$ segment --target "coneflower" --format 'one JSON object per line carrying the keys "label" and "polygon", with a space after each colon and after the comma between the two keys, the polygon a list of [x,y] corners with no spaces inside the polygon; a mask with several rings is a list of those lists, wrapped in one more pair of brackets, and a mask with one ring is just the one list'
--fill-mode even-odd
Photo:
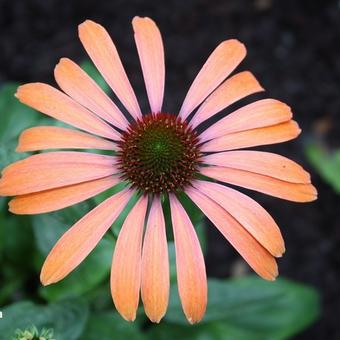
{"label": "coneflower", "polygon": [[284,157],[267,152],[240,150],[244,148],[287,141],[299,136],[300,130],[288,106],[274,99],[260,100],[238,109],[199,133],[197,127],[231,104],[249,95],[264,90],[250,72],[241,72],[226,80],[246,55],[245,46],[236,40],[225,40],[213,51],[192,84],[179,111],[170,113],[162,110],[165,78],[164,50],[160,32],[152,19],[135,17],[132,23],[151,111],[142,113],[115,46],[104,28],[89,19],[79,26],[80,40],[97,68],[130,115],[130,120],[82,69],[69,59],[62,58],[55,69],[55,78],[62,91],[43,83],[33,83],[20,86],[16,95],[21,102],[78,129],[48,126],[33,127],[24,131],[19,140],[18,151],[37,151],[51,149],[89,149],[114,150],[111,156],[87,152],[61,151],[36,154],[8,166],[3,170],[0,185],[0,195],[17,196],[8,203],[10,211],[17,214],[39,214],[61,209],[92,197],[124,181],[129,184],[125,189],[102,202],[68,230],[52,249],[42,268],[41,281],[44,285],[58,282],[78,266],[94,248],[123,210],[134,193],[139,197],[124,223],[118,237],[112,261],[111,290],[114,303],[120,314],[127,320],[135,320],[140,292],[147,316],[154,322],[159,322],[166,312],[169,294],[169,261],[164,217],[161,202],[161,198],[168,195],[175,243],[178,286],[184,313],[191,324],[200,321],[204,314],[207,302],[207,281],[203,255],[192,222],[178,199],[178,194],[184,192],[195,203],[258,274],[268,280],[274,280],[278,274],[275,257],[281,257],[286,249],[279,228],[270,215],[257,203],[249,197],[217,181],[240,186],[291,201],[306,202],[315,200],[317,193],[311,183],[309,174],[294,162]]}

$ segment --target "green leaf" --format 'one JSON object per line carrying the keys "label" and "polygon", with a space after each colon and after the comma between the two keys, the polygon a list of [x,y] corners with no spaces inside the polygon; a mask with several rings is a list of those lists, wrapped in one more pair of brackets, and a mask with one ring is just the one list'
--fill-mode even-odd
{"label": "green leaf", "polygon": [[19,85],[20,84],[10,83],[3,86],[0,90],[0,110],[1,114],[0,137],[0,142],[8,141],[14,138],[16,138],[23,129],[28,127],[33,126],[34,121],[38,119],[39,115],[36,111],[19,102],[19,101],[14,95]]}
{"label": "green leaf", "polygon": [[119,183],[113,187],[101,193],[93,198],[93,199],[96,204],[100,204],[101,203],[106,199],[123,190],[127,186],[125,182],[121,182]]}
{"label": "green leaf", "polygon": [[[247,277],[228,281],[209,280],[209,294],[207,312],[201,323],[218,321],[222,321],[234,329],[246,330],[255,334],[261,334],[264,338],[277,339],[285,338],[298,332],[313,322],[319,314],[318,294],[312,288],[283,279],[279,279],[274,282],[268,282],[256,277]],[[173,286],[171,292],[171,298],[169,306],[169,310],[166,316],[166,320],[173,323],[182,324],[186,324],[177,292],[177,287]]]}
{"label": "green leaf", "polygon": [[[115,242],[113,238],[106,235],[84,261],[71,273],[64,279],[57,283],[40,289],[40,294],[49,301],[53,301],[69,297],[77,297],[86,293],[100,284],[104,279],[108,277],[111,265],[112,253]],[[33,223],[35,235],[38,247],[43,257],[45,257],[64,232],[70,228],[75,222],[89,210],[90,202],[85,202],[80,205],[66,209],[53,213],[34,216]]]}
{"label": "green leaf", "polygon": [[115,237],[117,238],[120,230],[125,220],[129,213],[132,209],[140,197],[140,196],[141,195],[136,192],[135,191],[132,195],[132,196],[127,204],[121,213],[115,221],[112,226],[111,229],[112,230]]}
{"label": "green leaf", "polygon": [[81,63],[81,67],[97,84],[102,88],[104,92],[108,93],[110,92],[110,88],[108,84],[105,81],[99,72],[95,67],[90,61],[85,61]]}
{"label": "green leaf", "polygon": [[113,339],[118,340],[124,340],[128,339],[135,340],[140,340],[145,339],[144,336],[139,329],[137,323],[130,323],[126,321],[120,316],[116,313],[104,313],[97,315],[93,315],[89,320],[86,328],[81,338],[83,340],[109,340]]}
{"label": "green leaf", "polygon": [[[228,339],[233,340],[267,340],[262,336],[249,331],[235,328],[223,322],[215,322],[192,325],[182,325],[162,322],[160,325],[154,325],[147,333],[147,339],[152,340],[171,340],[175,339],[196,340],[224,340]],[[271,338],[270,340],[275,340]]]}
{"label": "green leaf", "polygon": [[45,257],[57,241],[62,235],[68,229],[81,218],[96,205],[90,200],[78,204],[58,211],[45,214],[41,214],[32,216],[32,220],[34,233],[38,248]]}
{"label": "green leaf", "polygon": [[[34,248],[34,240],[32,228],[30,221],[27,217],[7,215],[0,215],[0,262],[1,270],[0,279],[1,283],[0,288],[0,305],[8,301],[23,284],[24,280],[32,275],[31,272],[34,267],[34,263],[33,261],[35,249]],[[21,295],[26,295],[26,290],[22,287],[20,291]]]}
{"label": "green leaf", "polygon": [[114,243],[113,239],[103,238],[96,247],[80,265],[63,280],[55,284],[40,288],[40,295],[49,301],[53,301],[73,297],[79,297],[86,293],[91,291],[107,278],[108,278],[111,266],[112,254]]}
{"label": "green leaf", "polygon": [[189,216],[192,222],[195,227],[201,222],[204,216],[200,209],[194,204],[188,196],[182,193],[181,193],[179,197],[182,204]]}
{"label": "green leaf", "polygon": [[203,253],[205,253],[207,244],[206,237],[206,231],[205,229],[206,227],[204,214],[201,211],[191,200],[188,196],[183,193],[179,196],[181,203],[185,209],[192,223],[195,228],[198,237],[200,242]]}
{"label": "green leaf", "polygon": [[306,153],[309,160],[316,170],[325,181],[332,186],[333,190],[340,195],[340,149],[330,152],[317,145],[311,145],[306,148]]}
{"label": "green leaf", "polygon": [[62,301],[46,306],[38,305],[28,301],[13,304],[2,309],[3,317],[0,322],[0,333],[1,339],[10,339],[18,328],[22,330],[35,326],[39,329],[44,328],[53,328],[55,338],[59,340],[73,340],[78,339],[84,329],[88,316],[88,308],[87,304],[79,300],[70,300],[68,301]]}
{"label": "green leaf", "polygon": [[15,151],[17,144],[17,140],[20,133],[23,129],[34,126],[40,115],[34,110],[20,103],[18,99],[14,97],[18,84],[11,83],[4,86],[0,89],[0,112],[1,116],[0,133],[0,168],[1,168],[17,160],[24,158],[28,154],[22,153],[16,153]]}
{"label": "green leaf", "polygon": [[169,260],[170,279],[171,283],[171,284],[176,282],[177,275],[176,264],[175,245],[173,241],[169,241],[171,242],[168,242]]}
{"label": "green leaf", "polygon": [[3,231],[2,232],[5,237],[1,240],[2,244],[2,255],[14,266],[25,267],[27,268],[31,262],[30,259],[32,255],[34,247],[34,240],[31,223],[29,219],[23,216],[4,215],[6,216],[0,216],[0,227]]}

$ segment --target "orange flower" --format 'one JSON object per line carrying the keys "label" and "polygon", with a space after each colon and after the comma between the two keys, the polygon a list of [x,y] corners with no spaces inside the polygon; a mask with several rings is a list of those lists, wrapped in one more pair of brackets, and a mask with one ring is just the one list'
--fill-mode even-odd
{"label": "orange flower", "polygon": [[225,40],[213,51],[192,84],[178,114],[165,114],[162,110],[165,76],[163,43],[158,28],[151,19],[135,17],[132,23],[151,110],[143,115],[114,44],[103,27],[88,20],[79,26],[80,39],[88,54],[127,112],[124,114],[85,72],[71,60],[62,58],[55,69],[55,79],[63,92],[44,83],[33,83],[20,86],[16,95],[22,103],[86,132],[59,127],[43,126],[30,128],[21,134],[17,150],[25,152],[52,149],[97,149],[117,151],[110,156],[86,152],[60,151],[36,154],[3,169],[0,185],[0,195],[17,196],[9,202],[9,210],[17,214],[37,214],[61,209],[95,196],[124,180],[128,183],[127,188],[107,199],[75,224],[64,234],[51,251],[42,267],[41,280],[44,285],[58,282],[78,266],[94,248],[122,211],[135,191],[140,198],[126,219],[119,234],[112,262],[111,289],[113,300],[118,311],[127,320],[135,320],[140,290],[146,313],[152,321],[159,322],[166,312],[169,294],[169,262],[164,217],[160,198],[168,194],[175,243],[179,293],[185,315],[191,324],[200,321],[205,312],[207,300],[207,281],[203,255],[192,223],[177,197],[178,192],[185,192],[261,277],[273,281],[278,274],[275,257],[281,257],[285,250],[284,243],[278,227],[270,215],[257,203],[249,197],[216,181],[228,183],[296,202],[314,201],[317,194],[311,183],[309,174],[293,161],[278,155],[266,152],[239,150],[244,148],[287,141],[299,136],[300,130],[288,106],[274,99],[259,100],[235,111],[201,131],[201,124],[239,99],[263,90],[250,72],[240,72],[225,81],[246,55],[245,46],[236,40]]}

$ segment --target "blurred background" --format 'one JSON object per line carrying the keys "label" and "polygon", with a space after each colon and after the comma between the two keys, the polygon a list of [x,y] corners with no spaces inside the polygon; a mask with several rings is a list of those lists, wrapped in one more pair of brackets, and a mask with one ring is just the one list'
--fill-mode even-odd
{"label": "blurred background", "polygon": [[[319,193],[319,200],[308,204],[291,203],[260,194],[250,194],[270,212],[280,226],[286,242],[286,254],[279,262],[280,276],[314,288],[319,292],[321,304],[320,315],[314,323],[298,334],[287,334],[295,339],[340,339],[339,317],[340,313],[340,221],[339,217],[340,195],[340,2],[336,0],[282,1],[276,0],[198,0],[136,1],[114,0],[110,1],[92,0],[0,0],[0,118],[1,168],[12,161],[17,136],[23,128],[34,125],[39,116],[13,101],[12,94],[18,84],[39,81],[55,84],[52,71],[59,58],[66,56],[80,63],[86,61],[87,57],[77,37],[77,25],[87,18],[97,21],[106,27],[114,40],[141,105],[147,111],[148,105],[130,23],[134,15],[153,17],[163,34],[167,68],[165,110],[176,113],[191,82],[210,53],[223,39],[236,38],[245,43],[249,54],[238,70],[251,70],[266,90],[265,96],[276,98],[290,105],[303,131],[297,140],[264,149],[282,154],[302,164],[312,175],[312,180]],[[7,200],[0,198],[1,217],[0,234],[1,267],[0,278],[0,305],[5,306],[25,300],[41,303],[59,301],[58,297],[73,297],[79,295],[87,301],[96,301],[92,310],[104,310],[110,290],[100,290],[108,273],[104,271],[96,282],[85,292],[80,288],[80,294],[56,289],[41,292],[38,279],[39,267],[51,244],[51,221],[44,215],[32,220],[25,217],[14,217],[6,212]],[[247,275],[249,270],[240,257],[208,221],[204,221],[207,269],[209,277],[222,279]],[[275,339],[280,337],[246,335],[237,337],[214,329],[203,333],[202,339]],[[123,322],[117,329],[117,340],[127,326]],[[18,318],[27,306],[10,313]],[[0,320],[0,340],[3,333],[5,318]],[[183,325],[183,338],[191,339],[190,335]],[[86,207],[81,206],[75,214],[81,215]],[[108,268],[112,251],[104,261]],[[92,66],[88,63],[83,66],[93,73]],[[112,339],[108,337],[95,336],[91,339]],[[75,279],[69,285],[82,285]],[[148,324],[142,323],[141,330],[149,328]],[[160,332],[156,338],[168,339]],[[77,220],[74,214],[66,222]],[[74,335],[66,335],[66,339],[75,339]],[[130,328],[132,338],[138,337]],[[102,318],[102,329],[107,322]],[[91,338],[78,335],[79,339]],[[55,219],[58,223],[63,223],[62,219]],[[168,330],[164,325],[164,335]],[[42,250],[39,256],[36,249]],[[175,322],[176,317],[168,322]]]}

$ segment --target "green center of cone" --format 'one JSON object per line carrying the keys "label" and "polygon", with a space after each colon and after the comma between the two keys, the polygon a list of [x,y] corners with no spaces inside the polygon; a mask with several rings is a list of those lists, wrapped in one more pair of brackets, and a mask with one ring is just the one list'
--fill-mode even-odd
{"label": "green center of cone", "polygon": [[154,174],[161,174],[170,171],[172,167],[176,166],[176,163],[182,159],[184,147],[179,136],[176,135],[172,129],[160,126],[150,126],[144,133],[137,144],[139,157],[145,168],[150,170]]}

